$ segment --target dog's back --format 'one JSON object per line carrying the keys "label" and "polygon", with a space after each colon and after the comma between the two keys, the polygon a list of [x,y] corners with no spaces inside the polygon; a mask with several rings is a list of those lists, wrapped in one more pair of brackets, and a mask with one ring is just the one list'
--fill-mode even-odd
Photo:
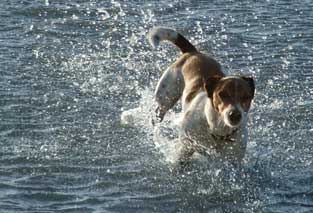
{"label": "dog's back", "polygon": [[209,76],[224,76],[221,70],[220,64],[213,59],[199,52],[195,52],[190,54],[188,58],[182,67],[182,72],[184,77],[185,83],[185,87],[183,95],[183,104],[188,105],[199,92],[204,91],[204,84]]}
{"label": "dog's back", "polygon": [[163,41],[169,41],[177,46],[183,54],[171,65],[167,71],[165,71],[156,89],[156,99],[159,104],[158,111],[160,119],[161,121],[165,113],[182,97],[183,109],[186,109],[187,107],[198,93],[204,90],[204,83],[209,76],[224,76],[219,63],[215,60],[197,51],[197,49],[183,36],[179,33],[169,28],[158,27],[153,29],[149,34],[149,40],[152,46],[156,47]]}

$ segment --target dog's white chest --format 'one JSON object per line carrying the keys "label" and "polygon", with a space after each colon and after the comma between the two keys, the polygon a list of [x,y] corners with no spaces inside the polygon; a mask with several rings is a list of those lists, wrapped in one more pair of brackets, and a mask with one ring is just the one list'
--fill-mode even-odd
{"label": "dog's white chest", "polygon": [[184,114],[181,127],[181,140],[188,145],[189,144],[194,147],[196,151],[209,154],[211,158],[212,157],[224,158],[230,160],[239,161],[243,158],[245,151],[246,146],[245,127],[245,123],[242,124],[241,127],[235,130],[229,130],[225,125],[215,120],[219,118],[217,116],[209,113],[210,109],[205,110],[206,107],[210,107],[207,103],[207,99],[204,94],[199,94],[195,99],[190,105]]}

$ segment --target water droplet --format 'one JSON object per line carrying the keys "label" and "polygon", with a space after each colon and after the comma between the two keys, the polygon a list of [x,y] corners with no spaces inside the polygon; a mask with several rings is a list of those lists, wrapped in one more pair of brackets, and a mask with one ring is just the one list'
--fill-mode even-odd
{"label": "water droplet", "polygon": [[72,16],[73,21],[74,20],[78,20],[80,18],[74,14]]}

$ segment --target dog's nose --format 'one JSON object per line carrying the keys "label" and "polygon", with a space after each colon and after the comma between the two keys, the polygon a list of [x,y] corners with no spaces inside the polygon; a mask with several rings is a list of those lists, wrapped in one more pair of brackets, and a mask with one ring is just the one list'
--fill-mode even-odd
{"label": "dog's nose", "polygon": [[229,112],[229,118],[232,124],[238,124],[240,121],[242,116],[240,111],[236,109],[232,110]]}

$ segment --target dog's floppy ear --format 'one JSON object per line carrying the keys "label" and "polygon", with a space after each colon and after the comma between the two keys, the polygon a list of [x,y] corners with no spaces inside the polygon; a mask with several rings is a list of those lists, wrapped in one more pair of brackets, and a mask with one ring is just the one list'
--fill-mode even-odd
{"label": "dog's floppy ear", "polygon": [[251,77],[247,77],[243,76],[242,79],[246,81],[250,87],[251,88],[251,92],[252,98],[254,97],[255,89],[255,83],[253,78]]}
{"label": "dog's floppy ear", "polygon": [[214,91],[216,87],[217,86],[219,81],[221,80],[222,76],[215,75],[215,76],[210,77],[206,79],[204,79],[204,86],[206,91],[209,98],[212,98],[213,96]]}

